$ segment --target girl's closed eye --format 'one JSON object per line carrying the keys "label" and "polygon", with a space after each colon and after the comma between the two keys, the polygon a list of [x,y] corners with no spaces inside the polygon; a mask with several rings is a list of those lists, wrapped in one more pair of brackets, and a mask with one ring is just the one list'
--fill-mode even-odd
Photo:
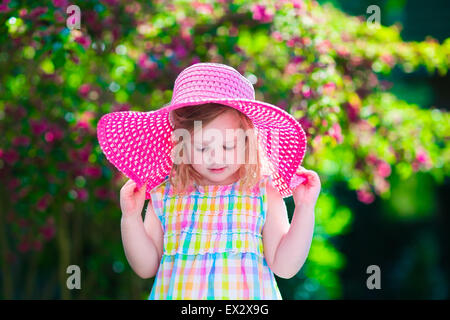
{"label": "girl's closed eye", "polygon": [[236,147],[235,146],[234,144],[230,145],[225,145],[223,146],[224,150],[232,150]]}
{"label": "girl's closed eye", "polygon": [[[226,150],[233,150],[235,147],[234,143],[233,145],[223,145],[223,149]],[[196,147],[196,150],[200,152],[202,152],[206,151],[208,147]]]}
{"label": "girl's closed eye", "polygon": [[206,151],[207,147],[196,147],[196,150],[200,152],[202,152]]}

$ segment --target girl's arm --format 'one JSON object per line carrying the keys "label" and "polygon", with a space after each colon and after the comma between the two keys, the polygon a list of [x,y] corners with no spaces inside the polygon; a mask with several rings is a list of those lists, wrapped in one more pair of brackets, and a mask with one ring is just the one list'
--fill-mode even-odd
{"label": "girl's arm", "polygon": [[161,227],[155,219],[157,219],[150,202],[147,208],[145,223],[143,222],[141,214],[145,197],[145,186],[136,192],[134,191],[135,185],[131,180],[121,189],[121,205],[122,209],[121,230],[122,240],[126,257],[130,265],[137,275],[144,279],[154,277],[158,269],[162,253],[162,232]]}
{"label": "girl's arm", "polygon": [[301,269],[308,255],[312,239],[314,227],[314,211],[315,205],[320,189],[320,180],[315,172],[301,168],[299,172],[306,176],[308,181],[295,189],[293,196],[296,205],[291,224],[289,224],[286,207],[283,199],[276,189],[269,183],[267,183],[267,196],[268,208],[263,233],[264,254],[267,262],[272,271],[278,276],[287,279],[292,277]]}

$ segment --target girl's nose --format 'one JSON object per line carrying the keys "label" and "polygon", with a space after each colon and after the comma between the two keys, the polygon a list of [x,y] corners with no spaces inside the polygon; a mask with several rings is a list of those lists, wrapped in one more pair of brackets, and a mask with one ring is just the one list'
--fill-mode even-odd
{"label": "girl's nose", "polygon": [[205,161],[206,159],[206,164],[210,165],[213,164],[223,164],[223,151],[221,155],[220,150],[216,150],[216,148],[210,148],[212,149],[208,152]]}

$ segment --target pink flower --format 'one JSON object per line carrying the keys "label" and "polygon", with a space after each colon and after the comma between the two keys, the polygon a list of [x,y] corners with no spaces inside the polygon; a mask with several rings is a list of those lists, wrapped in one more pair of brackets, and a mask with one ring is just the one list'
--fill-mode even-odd
{"label": "pink flower", "polygon": [[285,74],[288,75],[294,74],[297,73],[298,65],[299,64],[293,63],[288,63],[285,68]]}
{"label": "pink flower", "polygon": [[34,135],[39,136],[47,130],[48,126],[48,124],[46,120],[45,119],[41,119],[37,120],[31,119],[30,121],[30,125],[33,133]]}
{"label": "pink flower", "polygon": [[292,93],[299,94],[301,92],[304,84],[303,82],[300,82],[298,83],[294,86],[292,90],[294,92]]}
{"label": "pink flower", "polygon": [[84,174],[89,177],[94,178],[100,178],[102,174],[102,171],[100,167],[91,165],[89,166],[84,168]]}
{"label": "pink flower", "polygon": [[416,152],[416,156],[415,158],[412,162],[412,167],[415,172],[419,170],[421,168],[431,169],[432,165],[432,163],[431,159],[426,151],[422,149],[420,149]]}
{"label": "pink flower", "polygon": [[348,117],[350,121],[351,122],[355,122],[358,120],[360,111],[358,106],[349,102],[350,103],[346,103],[346,109]]}
{"label": "pink flower", "polygon": [[376,156],[372,154],[370,154],[366,156],[366,162],[370,165],[377,165],[375,164],[379,161],[378,160]]}
{"label": "pink flower", "polygon": [[304,37],[300,39],[300,43],[305,46],[309,46],[311,43],[311,38],[307,37]]}
{"label": "pink flower", "polygon": [[8,12],[10,11],[10,7],[9,9],[8,5],[10,1],[11,0],[3,0],[1,4],[0,5],[0,13],[4,12]]}
{"label": "pink flower", "polygon": [[54,237],[55,233],[54,221],[53,217],[51,217],[47,219],[47,223],[45,225],[40,228],[40,233],[44,238],[46,241],[50,240]]}
{"label": "pink flower", "polygon": [[48,142],[52,142],[54,138],[54,136],[52,132],[47,132],[44,137],[46,138],[44,139]]}
{"label": "pink flower", "polygon": [[48,8],[46,7],[37,7],[35,8],[31,11],[30,16],[31,18],[35,18],[47,12],[48,10]]}
{"label": "pink flower", "polygon": [[352,56],[352,59],[351,57],[350,61],[353,66],[358,66],[362,64],[363,60],[363,58],[361,57],[356,56]]}
{"label": "pink flower", "polygon": [[307,133],[309,128],[313,127],[313,123],[306,117],[302,117],[302,118],[298,120],[303,129],[304,129]]}
{"label": "pink flower", "polygon": [[416,159],[419,163],[424,164],[428,162],[429,160],[429,158],[426,152],[422,150],[419,150],[416,154]]}
{"label": "pink flower", "polygon": [[78,189],[76,190],[77,194],[77,198],[81,200],[82,202],[86,202],[88,199],[89,195],[86,189],[82,188],[83,189]]}
{"label": "pink flower", "polygon": [[156,65],[156,63],[150,60],[148,56],[145,54],[141,54],[138,59],[138,65],[143,69],[155,69]]}
{"label": "pink flower", "polygon": [[184,58],[187,54],[187,51],[184,45],[177,45],[174,51],[177,58],[180,59]]}
{"label": "pink flower", "polygon": [[292,2],[295,9],[301,9],[303,5],[303,0],[294,0],[290,1]]}
{"label": "pink flower", "polygon": [[19,199],[23,198],[30,192],[31,188],[32,187],[28,185],[28,186],[25,187],[20,189],[17,195],[18,200]]}
{"label": "pink flower", "polygon": [[303,56],[294,56],[291,60],[292,63],[298,64],[304,61],[305,61],[305,57]]}
{"label": "pink flower", "polygon": [[389,191],[390,186],[389,182],[382,178],[376,178],[375,181],[375,189],[376,193],[380,195],[381,194],[385,193],[388,189]]}
{"label": "pink flower", "polygon": [[318,52],[322,54],[328,53],[331,47],[331,43],[330,41],[326,39],[317,44],[316,49],[317,47]]}
{"label": "pink flower", "polygon": [[50,132],[51,132],[53,136],[53,140],[61,140],[64,136],[64,131],[61,129],[55,126],[53,126]]}
{"label": "pink flower", "polygon": [[79,87],[78,92],[83,98],[86,98],[88,94],[91,90],[91,85],[89,84],[83,84]]}
{"label": "pink flower", "polygon": [[391,67],[394,66],[395,62],[395,60],[393,56],[389,54],[385,53],[381,55],[380,59]]}
{"label": "pink flower", "polygon": [[94,192],[95,197],[96,197],[103,200],[107,199],[109,196],[109,190],[107,188],[103,187],[98,187],[100,188],[96,188]]}
{"label": "pink flower", "polygon": [[294,47],[297,42],[295,38],[290,38],[292,39],[287,40],[286,45],[289,47]]}
{"label": "pink flower", "polygon": [[377,163],[377,166],[376,171],[379,176],[384,178],[389,176],[391,173],[391,168],[389,164],[385,161],[381,160]]}
{"label": "pink flower", "polygon": [[49,204],[50,204],[51,199],[51,195],[49,194],[47,194],[40,198],[36,206],[37,210],[42,211],[46,210],[47,209]]}
{"label": "pink flower", "polygon": [[335,139],[338,144],[342,143],[343,141],[342,131],[340,126],[338,123],[334,123],[330,130],[329,131],[329,135]]}
{"label": "pink flower", "polygon": [[336,52],[339,56],[343,57],[347,57],[349,56],[350,52],[347,48],[343,46],[339,46],[336,50]]}
{"label": "pink flower", "polygon": [[68,4],[68,1],[66,0],[52,0],[53,4],[55,7],[59,7],[66,8]]}
{"label": "pink flower", "polygon": [[75,156],[76,158],[77,159],[83,162],[87,162],[91,153],[91,146],[87,144],[87,145],[80,149],[78,149]]}
{"label": "pink flower", "polygon": [[116,104],[112,106],[112,112],[125,111],[129,111],[131,107],[129,104],[125,103],[126,104]]}
{"label": "pink flower", "polygon": [[14,165],[19,159],[19,153],[12,149],[10,150],[8,150],[4,151],[2,157],[5,161],[7,163],[10,165]]}
{"label": "pink flower", "polygon": [[114,6],[118,4],[119,2],[119,0],[102,0],[102,2],[103,2],[110,6]]}
{"label": "pink flower", "polygon": [[273,31],[275,32],[272,32],[271,37],[275,40],[279,42],[283,40],[282,37],[281,33],[277,31]]}
{"label": "pink flower", "polygon": [[20,184],[21,184],[19,179],[15,178],[14,178],[10,180],[9,180],[7,184],[7,186],[9,190],[13,190],[20,186]]}
{"label": "pink flower", "polygon": [[369,204],[373,202],[374,200],[375,199],[373,194],[369,191],[362,189],[361,190],[357,190],[357,197],[359,201],[365,203],[365,204]]}
{"label": "pink flower", "polygon": [[332,82],[331,82],[324,84],[322,87],[324,94],[328,95],[332,95],[334,92],[336,88],[336,85]]}
{"label": "pink flower", "polygon": [[82,19],[84,20],[89,27],[89,29],[93,30],[95,32],[99,32],[102,30],[102,26],[109,29],[110,24],[111,25],[110,21],[110,17],[106,17],[103,21],[100,22],[98,17],[98,13],[96,11],[92,10],[85,10],[87,11],[83,11],[82,15],[83,15]]}
{"label": "pink flower", "polygon": [[89,48],[91,43],[91,39],[87,36],[83,36],[82,35],[75,37],[75,41],[84,47],[84,49],[88,49]]}
{"label": "pink flower", "polygon": [[322,136],[320,135],[316,135],[313,140],[312,143],[312,145],[317,147],[321,145],[320,144],[322,143]]}
{"label": "pink flower", "polygon": [[288,105],[287,101],[285,100],[281,100],[277,105],[281,108],[285,110],[286,110],[286,109]]}
{"label": "pink flower", "polygon": [[195,1],[191,3],[192,7],[194,8],[196,12],[204,14],[209,14],[209,15],[213,14],[213,7],[211,4],[207,3],[202,3],[198,1]]}
{"label": "pink flower", "polygon": [[78,64],[80,60],[79,61],[79,57],[74,54],[72,54],[71,53],[70,58],[75,64]]}
{"label": "pink flower", "polygon": [[255,4],[257,5],[253,5],[251,10],[253,14],[253,19],[256,20],[260,21],[263,23],[271,22],[273,18],[273,15],[267,12],[269,10],[266,10],[266,7],[267,6]]}
{"label": "pink flower", "polygon": [[14,147],[21,146],[28,146],[30,143],[30,138],[27,136],[19,136],[15,138],[14,138],[12,143]]}
{"label": "pink flower", "polygon": [[60,11],[54,11],[54,17],[55,21],[59,22],[60,23],[64,22],[65,20],[65,18]]}
{"label": "pink flower", "polygon": [[5,113],[12,115],[13,119],[15,120],[19,120],[23,118],[27,115],[27,110],[23,107],[19,105],[20,106],[15,106],[8,104],[5,107]]}
{"label": "pink flower", "polygon": [[191,63],[191,64],[195,64],[201,62],[201,60],[198,56],[194,56],[193,58],[192,56]]}
{"label": "pink flower", "polygon": [[307,99],[311,97],[312,95],[312,91],[309,87],[308,89],[304,88],[303,87],[302,93],[303,97]]}
{"label": "pink flower", "polygon": [[30,247],[30,243],[26,240],[25,239],[21,241],[18,246],[18,250],[22,253],[24,253],[28,251],[29,251]]}

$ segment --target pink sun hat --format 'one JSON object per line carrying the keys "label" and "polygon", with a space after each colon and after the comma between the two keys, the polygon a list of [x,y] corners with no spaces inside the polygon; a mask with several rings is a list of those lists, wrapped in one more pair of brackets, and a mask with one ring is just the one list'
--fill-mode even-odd
{"label": "pink sun hat", "polygon": [[270,175],[273,185],[283,198],[291,196],[294,188],[300,183],[296,172],[303,160],[306,148],[306,136],[299,122],[291,115],[279,107],[255,99],[255,92],[252,83],[231,66],[217,63],[196,63],[184,69],[176,78],[171,102],[158,110],[145,112],[129,111],[114,112],[103,115],[97,124],[97,135],[100,147],[108,160],[119,170],[135,182],[139,188],[147,184],[146,199],[150,198],[149,191],[164,181],[170,173],[173,164],[171,154],[173,147],[172,135],[173,129],[170,119],[170,111],[183,107],[208,103],[216,103],[232,107],[245,114],[253,123],[257,135],[263,175]]}

